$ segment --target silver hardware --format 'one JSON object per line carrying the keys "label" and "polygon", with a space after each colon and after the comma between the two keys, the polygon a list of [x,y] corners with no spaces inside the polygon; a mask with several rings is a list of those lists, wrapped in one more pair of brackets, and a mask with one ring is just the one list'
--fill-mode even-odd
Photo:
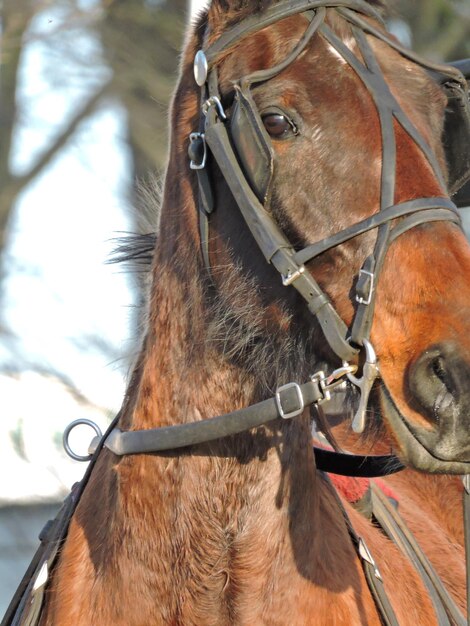
{"label": "silver hardware", "polygon": [[357,365],[345,363],[343,366],[333,371],[325,380],[324,387],[330,391],[340,386],[346,382],[344,379],[348,374],[354,374],[358,369]]}
{"label": "silver hardware", "polygon": [[95,453],[102,438],[102,436],[98,435],[97,434],[91,441],[88,447],[88,452],[91,457],[94,453]]}
{"label": "silver hardware", "polygon": [[32,592],[33,590],[33,594],[46,584],[48,579],[48,565],[46,560],[42,565],[38,573],[34,582]]}
{"label": "silver hardware", "polygon": [[293,272],[290,269],[286,275],[281,275],[282,279],[282,282],[283,286],[288,286],[294,282],[296,280],[303,274],[305,270],[305,266],[301,265],[297,270]]}
{"label": "silver hardware", "polygon": [[359,538],[359,544],[358,548],[361,558],[366,561],[373,566],[374,570],[374,574],[377,579],[381,581],[383,580],[379,570],[366,544],[362,538]]}
{"label": "silver hardware", "polygon": [[367,296],[367,298],[363,298],[357,295],[356,296],[356,301],[361,304],[369,305],[371,303],[375,277],[374,273],[368,271],[360,268],[359,275],[364,274],[368,275],[370,278],[370,283],[369,292]]}
{"label": "silver hardware", "polygon": [[192,132],[189,137],[191,144],[201,138],[203,142],[203,157],[201,162],[197,164],[194,160],[190,160],[190,169],[195,170],[200,170],[205,168],[207,157],[207,147],[205,139],[205,134],[198,132]]}
{"label": "silver hardware", "polygon": [[467,474],[462,476],[462,480],[465,490],[468,493],[466,494],[470,494],[470,474]]}
{"label": "silver hardware", "polygon": [[326,381],[327,379],[324,373],[324,371],[320,370],[310,377],[311,381],[318,384],[323,394],[323,398],[321,398],[315,402],[316,405],[320,405],[330,400],[331,398],[330,390],[327,388]]}
{"label": "silver hardware", "polygon": [[331,392],[345,384],[344,378],[350,374],[354,374],[357,370],[357,366],[348,364],[346,363],[343,367],[336,369],[329,376],[325,376],[324,372],[321,370],[314,374],[311,378],[312,382],[317,383],[323,393],[323,397],[314,404],[319,405],[331,400]]}
{"label": "silver hardware", "polygon": [[225,114],[224,110],[219,98],[216,96],[212,96],[204,102],[202,106],[202,112],[206,117],[209,110],[212,106],[215,106],[218,115],[221,120],[225,121],[227,118]]}
{"label": "silver hardware", "polygon": [[63,445],[66,452],[72,459],[79,461],[88,461],[92,458],[92,454],[90,451],[91,446],[96,438],[96,436],[90,445],[89,450],[89,454],[85,456],[83,455],[79,455],[72,451],[69,442],[69,437],[72,430],[77,426],[82,425],[86,425],[90,427],[95,431],[97,438],[102,439],[102,434],[101,430],[96,423],[88,419],[82,418],[74,421],[69,424],[64,431],[63,438]]}
{"label": "silver hardware", "polygon": [[370,392],[375,381],[380,375],[377,363],[376,355],[372,345],[368,340],[364,339],[363,343],[366,353],[366,360],[364,364],[361,378],[358,378],[351,373],[347,373],[347,377],[350,382],[359,388],[360,392],[360,399],[358,408],[352,420],[352,430],[356,433],[360,434],[364,431],[366,420],[366,413]]}
{"label": "silver hardware", "polygon": [[198,86],[203,86],[206,81],[208,72],[208,66],[207,59],[205,53],[200,49],[196,54],[194,59],[194,63],[193,67],[195,80]]}
{"label": "silver hardware", "polygon": [[[300,386],[296,382],[292,382],[281,386],[277,388],[275,395],[275,399],[277,408],[280,416],[284,419],[289,419],[297,416],[301,414],[305,407],[304,399],[302,393]],[[292,411],[288,413],[285,413],[282,406],[281,393],[289,389],[295,389],[297,396],[299,404],[299,408]]]}

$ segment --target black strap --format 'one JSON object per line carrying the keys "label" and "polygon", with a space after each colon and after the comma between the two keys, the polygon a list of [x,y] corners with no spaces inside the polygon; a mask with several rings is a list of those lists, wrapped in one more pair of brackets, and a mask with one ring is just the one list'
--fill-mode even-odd
{"label": "black strap", "polygon": [[[300,264],[304,263],[312,259],[326,251],[379,226],[391,220],[411,214],[416,214],[416,218],[419,224],[426,220],[427,216],[426,212],[437,209],[443,210],[439,215],[439,219],[450,219],[460,223],[461,219],[459,214],[455,207],[454,203],[447,198],[441,197],[432,197],[430,198],[422,198],[404,202],[400,204],[391,206],[339,232],[316,243],[310,245],[295,254],[295,260]],[[450,214],[444,213],[449,210]]]}
{"label": "black strap", "polygon": [[308,303],[316,304],[318,296],[324,298],[320,310],[315,306],[315,314],[329,343],[342,360],[351,361],[358,352],[346,340],[347,328],[310,273],[303,271],[294,258],[295,252],[291,244],[279,228],[270,214],[261,204],[246,180],[235,156],[227,130],[223,123],[209,120],[205,135],[212,154],[218,165],[251,232],[267,261],[273,264],[283,277],[297,276],[291,283]]}
{"label": "black strap", "polygon": [[391,36],[375,27],[372,23],[364,19],[355,11],[345,7],[339,7],[338,12],[342,14],[348,21],[358,26],[365,32],[371,34],[396,50],[404,57],[419,65],[435,72],[445,77],[455,80],[465,86],[465,78],[462,73],[468,71],[468,60],[463,61],[461,66],[458,62],[447,64],[433,62],[419,55],[400,44],[396,38],[392,38]]}
{"label": "black strap", "polygon": [[467,618],[467,625],[470,626],[470,475],[466,474],[463,478],[463,483],[464,487],[463,494],[463,508],[464,530],[466,565],[466,580]]}
{"label": "black strap", "polygon": [[319,448],[314,446],[315,461],[317,469],[326,472],[345,476],[370,478],[386,476],[403,470],[405,467],[396,456],[392,455],[374,456],[358,455],[338,452]]}
{"label": "black strap", "polygon": [[352,9],[383,23],[381,16],[371,5],[361,0],[282,0],[267,8],[264,12],[252,14],[221,35],[205,52],[209,67],[218,59],[219,55],[244,38],[266,27],[290,16],[318,8],[335,7],[347,7]]}
{"label": "black strap", "polygon": [[67,534],[70,521],[83,492],[87,484],[106,439],[108,435],[116,425],[121,415],[120,411],[110,425],[96,448],[82,480],[73,487],[71,492],[66,498],[56,517],[47,523],[40,535],[41,543],[34,556],[13,597],[1,622],[0,626],[36,626],[40,621],[47,584],[43,585],[37,590],[32,589],[42,567],[47,563],[48,579],[49,583],[52,570],[55,564],[63,541]]}
{"label": "black strap", "polygon": [[372,511],[375,518],[385,533],[400,549],[409,559],[420,576],[427,589],[435,610],[439,626],[444,626],[451,624],[458,626],[465,626],[466,621],[456,604],[445,588],[441,580],[398,511],[394,508],[380,488],[371,483]]}
{"label": "black strap", "polygon": [[237,434],[262,425],[280,417],[279,402],[283,413],[287,416],[291,413],[300,414],[304,408],[323,399],[324,395],[319,382],[312,380],[302,385],[291,384],[279,389],[278,400],[272,398],[230,413],[190,423],[152,429],[130,431],[124,432],[116,428],[111,431],[103,445],[117,455],[151,453],[172,450],[207,442],[231,435]]}
{"label": "black strap", "polygon": [[351,521],[343,504],[338,494],[332,484],[329,478],[326,474],[320,474],[330,487],[345,522],[350,537],[362,566],[369,588],[377,608],[381,621],[384,626],[399,626],[399,623],[384,587],[383,581],[379,570],[363,538],[359,537],[355,531]]}

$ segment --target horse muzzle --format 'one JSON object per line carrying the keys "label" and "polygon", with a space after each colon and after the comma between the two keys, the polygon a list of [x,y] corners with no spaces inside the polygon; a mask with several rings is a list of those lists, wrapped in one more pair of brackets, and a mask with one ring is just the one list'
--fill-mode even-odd
{"label": "horse muzzle", "polygon": [[463,358],[457,345],[450,341],[434,345],[425,350],[409,368],[406,377],[406,400],[410,407],[426,419],[418,424],[415,419],[407,418],[400,410],[387,389],[381,390],[381,404],[407,462],[419,470],[441,473],[463,474],[470,473],[470,440],[469,436],[470,418],[470,365]]}

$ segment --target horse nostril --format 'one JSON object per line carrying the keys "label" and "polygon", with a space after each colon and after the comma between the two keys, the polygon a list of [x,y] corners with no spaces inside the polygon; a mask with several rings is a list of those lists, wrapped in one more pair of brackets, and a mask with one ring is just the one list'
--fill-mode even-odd
{"label": "horse nostril", "polygon": [[418,409],[434,421],[438,422],[452,411],[456,393],[452,372],[455,365],[455,358],[447,345],[443,344],[426,350],[410,368],[408,381],[410,394]]}
{"label": "horse nostril", "polygon": [[446,387],[450,392],[449,384],[450,380],[446,370],[444,360],[442,356],[438,356],[432,360],[432,372]]}

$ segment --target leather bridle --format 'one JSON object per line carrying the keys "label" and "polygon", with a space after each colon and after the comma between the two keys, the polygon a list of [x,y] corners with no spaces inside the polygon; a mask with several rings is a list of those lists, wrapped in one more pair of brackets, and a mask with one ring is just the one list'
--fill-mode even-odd
{"label": "leather bridle", "polygon": [[[394,119],[417,145],[431,167],[441,187],[445,188],[446,184],[434,153],[392,95],[364,33],[369,33],[388,44],[405,57],[446,79],[444,83],[447,89],[459,89],[466,94],[467,86],[464,76],[454,67],[434,64],[418,57],[398,44],[366,19],[371,17],[380,22],[381,18],[371,6],[361,0],[326,1],[322,0],[285,0],[275,4],[260,15],[250,17],[226,32],[206,49],[197,53],[195,63],[195,77],[201,88],[201,119],[199,132],[191,134],[189,150],[192,168],[197,172],[200,192],[200,229],[203,258],[210,272],[210,262],[208,248],[209,217],[213,207],[208,169],[208,152],[210,152],[233,196],[247,225],[266,260],[277,269],[285,286],[291,286],[297,290],[318,322],[333,353],[345,363],[357,360],[358,353],[363,346],[369,347],[376,295],[376,289],[386,254],[393,241],[415,226],[434,221],[449,221],[460,225],[460,218],[454,203],[444,197],[425,197],[394,204],[396,185],[396,145]],[[319,33],[345,60],[365,85],[377,108],[382,136],[382,159],[380,209],[377,213],[341,231],[297,251],[276,223],[265,202],[273,168],[273,153],[270,140],[264,128],[251,94],[251,88],[274,77],[296,60],[315,33]],[[303,36],[288,56],[274,67],[254,73],[241,79],[235,86],[235,100],[231,120],[227,120],[219,91],[216,62],[242,38],[295,13],[307,16],[308,25]],[[378,229],[374,251],[365,259],[355,284],[355,313],[349,329],[310,272],[306,270],[305,264],[328,250],[372,229]],[[352,53],[325,23],[326,7],[332,7],[348,22],[364,63]],[[265,166],[255,172],[248,169],[254,155],[245,156],[242,143],[248,138],[258,159]],[[352,423],[356,432],[363,431],[365,418],[363,410]],[[357,381],[349,372],[348,379],[356,385]],[[364,409],[367,398],[363,398]]]}
{"label": "leather bridle", "polygon": [[[381,21],[375,10],[362,0],[281,0],[261,14],[244,19],[195,57],[195,78],[201,89],[200,128],[190,136],[189,154],[191,167],[197,174],[200,200],[199,215],[202,256],[209,274],[209,217],[214,208],[210,171],[210,157],[216,163],[265,259],[274,266],[281,276],[283,284],[297,290],[318,322],[330,347],[344,365],[328,376],[319,371],[305,384],[289,383],[278,388],[275,397],[232,413],[176,426],[124,432],[114,426],[101,444],[117,455],[166,452],[200,444],[245,431],[279,418],[289,419],[301,415],[308,405],[318,405],[329,398],[331,391],[347,379],[361,390],[360,406],[353,421],[353,428],[357,433],[363,431],[369,394],[378,372],[374,350],[369,340],[373,317],[377,283],[387,250],[394,240],[415,226],[434,221],[449,221],[459,226],[460,219],[455,205],[446,197],[426,197],[395,204],[396,148],[394,121],[398,122],[423,153],[441,186],[445,188],[443,175],[432,151],[390,92],[364,33],[368,33],[386,42],[403,55],[445,79],[442,83],[466,94],[466,83],[462,74],[455,68],[428,63],[403,48],[369,23],[363,16]],[[382,135],[382,162],[380,208],[378,213],[297,252],[267,210],[266,202],[273,169],[273,151],[251,94],[251,87],[276,76],[299,56],[317,31],[341,54],[363,82],[377,107]],[[254,73],[240,80],[235,89],[235,100],[230,121],[224,111],[218,85],[217,62],[239,40],[283,18],[300,13],[308,17],[305,33],[289,55],[274,67]],[[355,286],[356,313],[349,329],[304,264],[322,253],[372,229],[378,229],[374,251],[365,259]],[[315,449],[317,469],[350,475],[383,475],[401,470],[404,466],[394,457],[360,457]],[[359,557],[383,623],[399,625],[384,589],[380,574],[366,544],[356,535],[342,504],[338,499],[352,541]],[[364,62],[359,61],[325,23],[326,7],[334,8],[350,25]],[[362,348],[366,352],[361,379],[354,376],[357,366],[351,364]],[[444,613],[455,614],[451,598],[444,598]],[[90,453],[100,444],[98,436],[91,445]],[[251,154],[244,151],[244,144],[249,141]],[[464,623],[457,610],[457,623]]]}

